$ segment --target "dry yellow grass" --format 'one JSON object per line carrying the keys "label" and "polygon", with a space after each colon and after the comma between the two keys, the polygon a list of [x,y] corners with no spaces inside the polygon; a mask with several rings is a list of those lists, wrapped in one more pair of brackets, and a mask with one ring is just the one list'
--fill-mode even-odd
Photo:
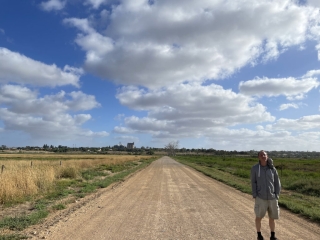
{"label": "dry yellow grass", "polygon": [[37,194],[42,191],[47,190],[51,186],[55,179],[55,172],[54,167],[50,166],[36,166],[31,168],[30,165],[26,166],[27,165],[23,162],[16,163],[8,162],[4,171],[0,176],[0,203],[3,203],[17,201],[27,196],[32,196]]}
{"label": "dry yellow grass", "polygon": [[91,168],[104,164],[108,165],[119,164],[131,161],[137,161],[141,159],[147,159],[151,157],[147,156],[139,156],[139,157],[127,155],[71,155],[25,154],[0,154],[0,167],[5,166],[2,173],[0,173],[0,204],[11,202],[18,202],[28,197],[35,196],[44,192],[51,188],[56,180],[62,177],[65,171],[71,172],[72,176],[75,177],[79,176],[80,170]]}

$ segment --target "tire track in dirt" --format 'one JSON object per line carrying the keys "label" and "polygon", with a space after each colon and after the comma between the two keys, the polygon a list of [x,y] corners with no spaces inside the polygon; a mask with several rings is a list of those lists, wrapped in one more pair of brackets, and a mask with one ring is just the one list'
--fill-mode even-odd
{"label": "tire track in dirt", "polygon": [[[189,239],[244,240],[256,239],[256,233],[254,225],[254,215],[253,208],[254,202],[251,196],[240,192],[208,177],[167,157],[162,157],[143,170],[135,174],[115,188],[110,188],[98,197],[92,200],[51,226],[44,224],[42,229],[33,239],[67,239],[73,240],[90,239],[94,240],[103,239],[121,240],[126,239],[138,240],[145,239]],[[277,235],[280,240],[320,240],[320,227],[284,210],[281,210],[281,218],[277,223]],[[268,219],[266,218],[262,221],[263,227],[262,234],[269,240]]]}

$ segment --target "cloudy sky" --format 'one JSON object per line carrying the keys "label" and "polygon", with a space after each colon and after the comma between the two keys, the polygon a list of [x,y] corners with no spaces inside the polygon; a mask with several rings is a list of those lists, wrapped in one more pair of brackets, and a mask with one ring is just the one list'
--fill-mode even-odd
{"label": "cloudy sky", "polygon": [[10,147],[43,145],[92,146],[99,147],[134,142],[137,147],[162,147],[170,141],[179,141],[179,147],[192,148],[209,148],[229,150],[276,150],[319,151],[320,141],[320,63],[320,1],[315,0],[151,0],[2,0],[0,4],[0,143]]}

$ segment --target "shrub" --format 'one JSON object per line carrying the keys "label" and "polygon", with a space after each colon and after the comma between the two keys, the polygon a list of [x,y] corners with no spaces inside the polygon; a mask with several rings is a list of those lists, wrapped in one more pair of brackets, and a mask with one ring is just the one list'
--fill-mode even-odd
{"label": "shrub", "polygon": [[62,168],[59,174],[59,178],[67,178],[74,179],[78,177],[79,173],[77,169],[73,167],[65,167],[67,168]]}

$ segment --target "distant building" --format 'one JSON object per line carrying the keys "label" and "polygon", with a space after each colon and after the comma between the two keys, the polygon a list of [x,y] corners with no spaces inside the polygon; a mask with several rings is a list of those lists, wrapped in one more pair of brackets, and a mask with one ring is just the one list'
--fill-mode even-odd
{"label": "distant building", "polygon": [[127,143],[127,149],[133,149],[134,147],[134,142],[132,143]]}

